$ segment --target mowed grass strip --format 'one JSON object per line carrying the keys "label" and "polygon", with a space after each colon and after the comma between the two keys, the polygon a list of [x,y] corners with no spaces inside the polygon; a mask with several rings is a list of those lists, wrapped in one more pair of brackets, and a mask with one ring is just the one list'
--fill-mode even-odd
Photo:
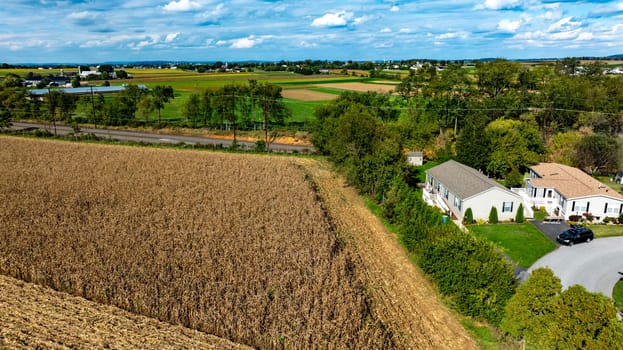
{"label": "mowed grass strip", "polygon": [[620,279],[615,286],[613,290],[613,299],[615,303],[616,307],[621,308],[623,309],[623,279]]}
{"label": "mowed grass strip", "polygon": [[593,230],[595,238],[613,237],[618,236],[623,236],[623,225],[588,225],[588,227]]}
{"label": "mowed grass strip", "polygon": [[476,235],[487,239],[503,249],[504,252],[520,266],[524,267],[528,267],[541,257],[555,249],[556,245],[543,235],[539,230],[529,223],[521,224],[500,224],[474,225],[469,227],[470,231]]}

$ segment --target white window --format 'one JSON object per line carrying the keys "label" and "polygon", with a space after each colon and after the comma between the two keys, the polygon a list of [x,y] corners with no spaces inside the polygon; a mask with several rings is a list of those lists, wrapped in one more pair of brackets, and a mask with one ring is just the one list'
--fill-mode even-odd
{"label": "white window", "polygon": [[444,196],[447,200],[449,197],[449,192],[447,188],[445,188],[444,191]]}
{"label": "white window", "polygon": [[454,206],[459,210],[461,210],[462,201],[459,198],[455,197],[454,200]]}
{"label": "white window", "polygon": [[503,202],[502,211],[503,212],[512,212],[513,210],[513,202]]}
{"label": "white window", "polygon": [[615,205],[608,205],[606,202],[605,207],[605,213],[608,214],[614,214],[618,215],[619,213],[619,206]]}

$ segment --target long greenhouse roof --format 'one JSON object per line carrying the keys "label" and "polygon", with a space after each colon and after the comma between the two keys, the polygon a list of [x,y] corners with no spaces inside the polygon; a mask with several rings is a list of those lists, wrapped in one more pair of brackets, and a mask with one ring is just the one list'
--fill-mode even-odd
{"label": "long greenhouse roof", "polygon": [[[102,93],[115,93],[123,91],[127,87],[124,85],[119,86],[101,86],[70,88],[41,89],[37,89],[29,90],[30,94],[38,96],[48,95],[52,91],[61,91],[65,93],[72,94],[79,94]],[[137,85],[141,89],[146,89],[146,85]]]}

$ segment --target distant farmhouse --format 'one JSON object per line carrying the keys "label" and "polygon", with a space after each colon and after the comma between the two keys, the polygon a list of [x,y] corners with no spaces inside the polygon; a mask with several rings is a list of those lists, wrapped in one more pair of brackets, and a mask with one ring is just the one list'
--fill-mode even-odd
{"label": "distant farmhouse", "polygon": [[407,153],[407,162],[411,165],[415,166],[419,166],[423,165],[424,161],[423,156],[423,152],[419,151],[412,151]]}
{"label": "distant farmhouse", "polygon": [[[449,160],[426,171],[426,184],[423,193],[424,198],[429,205],[437,206],[451,215],[452,219],[462,221],[465,213],[468,208],[472,209],[474,220],[488,220],[492,207],[496,208],[499,220],[504,221],[514,219],[520,204],[524,203],[521,196],[512,192],[480,172],[470,167],[453,160]],[[526,211],[526,217],[532,216],[530,211]]]}
{"label": "distant farmhouse", "polygon": [[556,163],[541,163],[530,168],[530,177],[525,179],[525,189],[514,189],[515,192],[519,193],[530,206],[543,207],[549,214],[569,220],[572,216],[588,218],[600,223],[605,218],[618,218],[623,212],[623,196],[579,169]]}

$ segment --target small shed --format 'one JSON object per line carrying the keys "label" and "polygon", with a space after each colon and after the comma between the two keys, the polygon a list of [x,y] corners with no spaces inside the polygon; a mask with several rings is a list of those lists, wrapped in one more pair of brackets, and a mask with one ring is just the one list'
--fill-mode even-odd
{"label": "small shed", "polygon": [[419,151],[412,151],[407,153],[407,162],[411,165],[415,166],[419,166],[423,165],[424,160],[423,157],[423,152]]}

